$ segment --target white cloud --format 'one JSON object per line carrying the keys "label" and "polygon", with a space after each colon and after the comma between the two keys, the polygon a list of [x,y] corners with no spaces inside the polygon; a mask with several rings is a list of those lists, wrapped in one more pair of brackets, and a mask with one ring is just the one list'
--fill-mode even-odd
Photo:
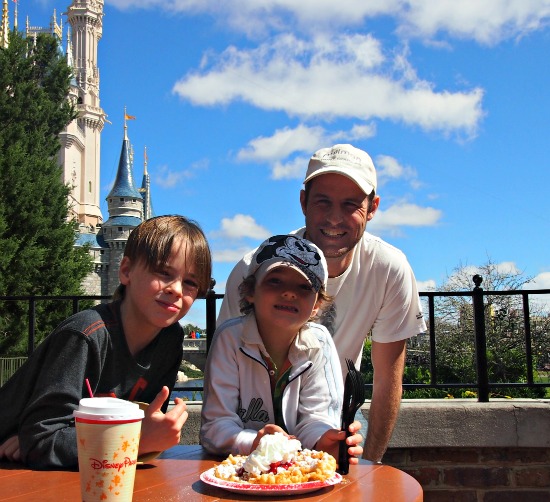
{"label": "white cloud", "polygon": [[246,148],[240,150],[237,156],[238,160],[249,161],[271,162],[283,159],[296,152],[307,152],[310,156],[323,143],[326,136],[325,130],[321,127],[309,127],[302,124],[293,129],[288,127],[277,130],[272,136],[255,138],[249,142]]}
{"label": "white cloud", "polygon": [[[550,272],[542,272],[535,276],[532,281],[524,285],[524,289],[550,289]],[[535,303],[532,305],[535,309],[539,306],[546,309],[550,312],[550,294],[543,294],[539,295],[529,295],[530,302]]]}
{"label": "white cloud", "polygon": [[524,289],[550,289],[550,272],[542,272],[533,278],[531,282],[525,285]]}
{"label": "white cloud", "polygon": [[167,167],[169,166],[164,165],[159,167],[156,173],[153,177],[154,182],[158,185],[163,188],[171,188],[179,184],[181,180],[189,177],[189,173],[185,171],[174,171]]}
{"label": "white cloud", "polygon": [[271,165],[271,178],[276,180],[281,179],[303,179],[310,158],[316,150],[327,145],[369,138],[375,134],[377,128],[372,124],[356,124],[348,131],[342,131],[328,132],[321,126],[309,127],[301,123],[296,128],[287,127],[275,131],[274,135],[267,137],[260,137],[250,140],[247,146],[238,152],[237,159],[241,161],[252,162],[265,162]]}
{"label": "white cloud", "polygon": [[500,274],[505,275],[503,276],[521,274],[521,270],[516,266],[515,262],[502,262],[500,263],[495,265],[496,271]]}
{"label": "white cloud", "polygon": [[301,40],[291,35],[280,35],[253,49],[227,48],[212,64],[198,71],[190,72],[174,85],[173,92],[197,106],[211,106],[226,105],[234,101],[242,101],[265,111],[282,111],[291,116],[297,116],[305,120],[330,120],[344,118],[366,121],[374,119],[386,120],[418,126],[423,129],[474,135],[483,116],[482,103],[483,91],[479,88],[455,92],[448,91],[436,92],[430,82],[420,80],[403,62],[404,54],[399,55],[398,67],[384,57],[378,44],[370,35],[339,35],[330,40],[318,38],[311,41]]}
{"label": "white cloud", "polygon": [[417,279],[417,287],[419,292],[431,291],[435,291],[436,289],[436,282],[432,279],[428,279],[430,280],[422,281],[418,281]]}
{"label": "white cloud", "polygon": [[301,179],[305,178],[305,174],[309,160],[309,157],[296,157],[288,162],[275,162],[272,168],[272,173],[271,177],[276,180],[283,179]]}
{"label": "white cloud", "polygon": [[263,240],[271,235],[269,231],[260,225],[257,224],[251,215],[237,214],[232,218],[223,218],[221,221],[221,226],[220,231],[212,232],[212,236],[218,238],[240,239],[243,238],[252,238],[256,240]]}
{"label": "white cloud", "polygon": [[197,171],[201,171],[207,169],[209,164],[208,160],[204,160],[198,161],[192,164],[189,168],[176,171],[171,169],[167,165],[163,165],[153,168],[149,167],[149,173],[152,174],[152,178],[155,183],[163,188],[172,188],[180,183],[183,179],[190,179],[196,176]]}
{"label": "white cloud", "polygon": [[400,26],[399,30],[403,35],[430,38],[442,33],[455,38],[472,39],[482,44],[489,45],[494,45],[505,39],[520,37],[548,25],[550,18],[550,0],[524,0],[520,1],[500,0],[462,0],[458,2],[454,0],[440,0],[429,2],[422,0],[411,0],[405,3],[409,6],[399,18]]}
{"label": "white cloud", "polygon": [[[234,264],[241,260],[246,253],[250,252],[253,248],[251,247],[241,247],[234,249],[212,250],[213,257],[213,261],[219,263],[227,263]],[[217,283],[216,287],[217,289],[221,287],[221,285]]]}
{"label": "white cloud", "polygon": [[417,188],[419,185],[417,178],[417,173],[415,169],[409,166],[403,166],[396,158],[386,155],[380,155],[376,157],[375,166],[376,164],[378,185],[382,186],[390,180],[404,180],[409,182],[413,187]]}
{"label": "white cloud", "polygon": [[367,228],[375,233],[377,232],[382,233],[382,232],[399,233],[400,227],[408,226],[411,227],[424,227],[437,225],[442,215],[442,211],[431,207],[423,207],[413,204],[404,202],[393,205],[386,210],[379,209],[376,213],[374,218],[368,223]]}
{"label": "white cloud", "polygon": [[434,1],[418,0],[341,0],[337,2],[333,0],[264,0],[240,0],[225,2],[215,0],[110,0],[110,4],[122,9],[135,8],[160,8],[167,11],[184,13],[191,15],[206,13],[223,26],[254,37],[261,37],[270,32],[296,30],[302,33],[336,33],[345,28],[358,28],[368,23],[370,19],[385,16],[395,23],[397,33],[404,37],[415,37],[426,39],[443,36],[474,40],[482,44],[493,45],[505,39],[524,36],[547,25],[550,17],[550,0],[460,0],[438,0]]}

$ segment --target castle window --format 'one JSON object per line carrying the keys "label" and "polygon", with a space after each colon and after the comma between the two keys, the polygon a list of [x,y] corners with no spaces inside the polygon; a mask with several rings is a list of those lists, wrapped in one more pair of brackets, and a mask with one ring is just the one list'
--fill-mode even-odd
{"label": "castle window", "polygon": [[92,184],[90,180],[89,185],[89,191],[91,194],[92,190]]}
{"label": "castle window", "polygon": [[123,227],[118,227],[118,231],[121,232],[123,231]]}

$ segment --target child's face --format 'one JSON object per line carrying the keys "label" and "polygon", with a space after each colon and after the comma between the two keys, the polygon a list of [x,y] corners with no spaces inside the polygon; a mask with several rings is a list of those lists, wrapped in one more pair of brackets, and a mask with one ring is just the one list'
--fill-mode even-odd
{"label": "child's face", "polygon": [[125,308],[131,310],[131,314],[141,322],[144,327],[164,328],[180,320],[189,310],[198,294],[198,287],[193,260],[189,260],[186,254],[186,242],[176,242],[173,247],[171,255],[163,267],[153,271],[147,269],[143,261],[133,263],[125,256],[121,262],[119,274],[120,283],[126,286],[124,300]]}
{"label": "child's face", "polygon": [[283,329],[287,329],[295,334],[317,311],[317,293],[313,290],[309,281],[292,267],[282,266],[269,271],[260,282],[256,284],[254,293],[247,297],[247,301],[254,304],[254,311],[260,327],[277,327]]}

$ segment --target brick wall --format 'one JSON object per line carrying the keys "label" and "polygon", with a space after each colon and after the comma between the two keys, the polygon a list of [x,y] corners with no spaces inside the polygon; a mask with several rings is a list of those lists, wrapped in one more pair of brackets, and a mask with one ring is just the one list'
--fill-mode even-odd
{"label": "brick wall", "polygon": [[384,462],[408,473],[417,479],[424,489],[424,502],[541,502],[550,500],[550,448],[457,448],[441,447],[437,448],[390,448],[384,457]]}
{"label": "brick wall", "polygon": [[[480,403],[472,399],[453,399],[449,400],[404,400],[401,405],[399,418],[383,462],[408,472],[419,481],[423,488],[425,502],[550,502],[550,401],[520,399],[492,400],[488,403]],[[368,418],[368,403],[362,409],[364,417]]]}

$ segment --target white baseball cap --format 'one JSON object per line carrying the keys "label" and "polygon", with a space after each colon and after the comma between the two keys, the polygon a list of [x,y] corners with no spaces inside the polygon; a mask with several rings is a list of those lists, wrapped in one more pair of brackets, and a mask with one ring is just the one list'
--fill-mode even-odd
{"label": "white baseball cap", "polygon": [[376,171],[371,157],[365,152],[348,144],[338,144],[328,148],[324,148],[319,150],[311,157],[305,177],[304,184],[317,176],[328,173],[334,173],[343,175],[354,181],[365,194],[369,195],[373,190],[376,191],[377,183]]}
{"label": "white baseball cap", "polygon": [[256,275],[256,279],[259,283],[267,273],[275,268],[287,266],[296,270],[311,283],[313,290],[318,292],[323,285],[326,289],[328,277],[328,267],[322,251],[313,243],[297,235],[277,235],[269,238],[260,245],[254,254],[248,269],[248,275]]}

